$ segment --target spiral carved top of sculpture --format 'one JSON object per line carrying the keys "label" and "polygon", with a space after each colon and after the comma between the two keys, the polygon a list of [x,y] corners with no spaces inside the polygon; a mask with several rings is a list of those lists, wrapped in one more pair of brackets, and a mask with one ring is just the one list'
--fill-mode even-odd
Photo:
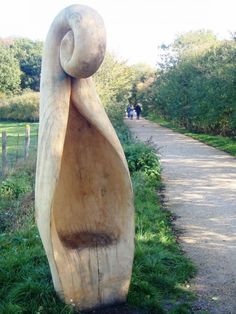
{"label": "spiral carved top of sculpture", "polygon": [[75,4],[62,11],[54,20],[49,31],[44,48],[41,78],[40,119],[36,181],[36,220],[49,263],[55,289],[66,303],[73,303],[79,309],[89,309],[126,300],[131,275],[134,246],[134,226],[132,189],[127,165],[121,145],[98,97],[91,76],[96,72],[103,60],[105,52],[105,31],[102,19],[92,8]]}

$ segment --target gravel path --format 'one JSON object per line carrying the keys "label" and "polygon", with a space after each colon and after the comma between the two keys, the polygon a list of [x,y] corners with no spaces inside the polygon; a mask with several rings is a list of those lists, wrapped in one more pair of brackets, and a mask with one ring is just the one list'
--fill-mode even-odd
{"label": "gravel path", "polygon": [[142,141],[152,140],[158,149],[163,170],[162,175],[166,190],[165,192],[166,204],[169,210],[177,216],[176,227],[182,230],[180,237],[181,244],[184,250],[197,266],[199,271],[197,276],[191,283],[191,287],[199,297],[194,306],[194,314],[207,309],[208,313],[221,314],[236,314],[236,159],[225,153],[178,133],[174,132],[167,128],[161,127],[154,123],[142,119],[140,120],[125,120],[132,132]]}

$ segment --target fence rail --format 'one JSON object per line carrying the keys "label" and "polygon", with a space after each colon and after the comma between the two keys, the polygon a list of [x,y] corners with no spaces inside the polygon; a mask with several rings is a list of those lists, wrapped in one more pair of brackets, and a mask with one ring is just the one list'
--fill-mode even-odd
{"label": "fence rail", "polygon": [[2,130],[1,134],[2,154],[1,159],[0,176],[5,177],[9,171],[9,170],[13,169],[17,166],[19,162],[24,160],[26,162],[30,157],[34,157],[36,155],[37,147],[38,129],[38,125],[34,124],[32,127],[29,125],[20,126],[18,130],[14,130],[13,132],[11,128],[6,128],[7,130]]}

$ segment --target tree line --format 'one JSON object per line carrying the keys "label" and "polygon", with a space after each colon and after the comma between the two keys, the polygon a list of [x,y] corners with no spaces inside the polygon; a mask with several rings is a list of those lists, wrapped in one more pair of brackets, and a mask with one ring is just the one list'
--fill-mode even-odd
{"label": "tree line", "polygon": [[172,44],[168,45],[162,45],[160,48],[160,58],[155,76],[140,93],[139,97],[143,104],[146,114],[153,114],[172,121],[176,124],[187,128],[194,131],[212,134],[219,134],[231,136],[236,136],[236,39],[235,32],[230,40],[220,40],[210,31],[201,31],[189,32],[178,36]]}
{"label": "tree line", "polygon": [[[0,120],[29,121],[38,121],[39,117],[39,100],[40,78],[43,44],[41,41],[35,41],[25,38],[10,38],[6,39],[0,39],[0,56],[1,60],[0,67]],[[94,76],[96,87],[102,102],[110,116],[120,117],[123,116],[125,109],[129,103],[135,104],[138,100],[136,87],[139,81],[144,81],[154,70],[150,67],[144,64],[140,64],[131,66],[111,53],[107,52],[103,64]]]}
{"label": "tree line", "polygon": [[[128,65],[126,61],[120,59],[108,52],[102,65],[94,77],[97,90],[102,102],[110,116],[122,117],[128,104],[142,103],[145,114],[154,114],[175,122],[178,125],[199,132],[236,136],[236,35],[232,33],[232,38],[228,40],[221,40],[210,31],[201,31],[201,30],[180,35],[169,45],[162,45],[159,49],[158,62],[156,71],[145,64]],[[24,38],[0,39],[0,116],[1,120],[37,121],[39,114],[38,108],[39,100],[40,77],[43,42]]]}

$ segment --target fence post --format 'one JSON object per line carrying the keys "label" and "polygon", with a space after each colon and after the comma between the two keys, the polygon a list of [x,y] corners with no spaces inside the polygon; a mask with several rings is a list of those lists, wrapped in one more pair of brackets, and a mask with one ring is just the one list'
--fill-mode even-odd
{"label": "fence post", "polygon": [[19,156],[19,140],[20,136],[18,132],[17,141],[16,152],[16,156],[15,165],[17,165]]}
{"label": "fence post", "polygon": [[6,131],[2,131],[2,175],[4,178],[7,172],[7,135]]}
{"label": "fence post", "polygon": [[26,125],[25,134],[25,143],[24,158],[26,160],[28,158],[29,154],[30,138],[30,125]]}

